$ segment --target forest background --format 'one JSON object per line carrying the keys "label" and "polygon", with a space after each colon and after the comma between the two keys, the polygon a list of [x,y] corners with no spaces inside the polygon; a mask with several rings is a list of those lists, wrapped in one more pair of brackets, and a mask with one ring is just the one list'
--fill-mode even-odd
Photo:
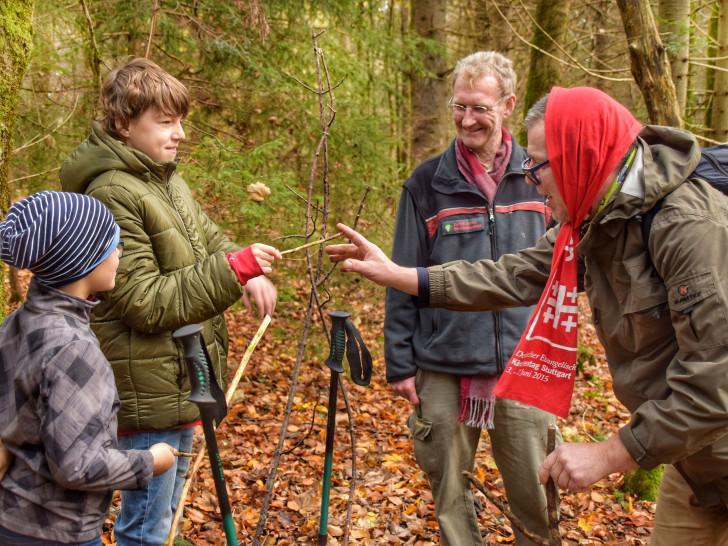
{"label": "forest background", "polygon": [[[526,144],[520,127],[524,111],[553,86],[595,86],[615,97],[643,122],[688,128],[706,145],[728,141],[728,1],[645,0],[318,0],[0,0],[0,218],[13,200],[44,189],[59,190],[58,171],[63,161],[86,136],[97,113],[100,82],[117,58],[132,55],[150,57],[189,87],[193,104],[184,125],[188,140],[180,146],[181,172],[210,216],[239,242],[267,241],[283,250],[335,233],[334,222],[357,223],[363,234],[389,251],[401,184],[420,161],[441,152],[456,134],[446,108],[450,93],[450,77],[456,60],[474,51],[492,48],[512,58],[518,76],[516,114],[507,120],[507,128]],[[268,364],[290,360],[289,381],[262,382],[287,402],[286,408],[267,405],[281,438],[294,434],[288,424],[292,408],[325,415],[325,407],[309,404],[296,382],[322,382],[328,372],[319,365],[328,351],[325,312],[334,309],[351,310],[375,357],[375,402],[397,406],[387,418],[396,424],[387,442],[402,459],[392,466],[414,467],[403,427],[406,407],[392,400],[384,382],[381,348],[382,290],[331,270],[316,245],[279,263],[273,279],[280,291],[278,310],[260,358]],[[610,410],[613,414],[597,418],[612,423],[621,411],[609,392],[608,380],[600,368],[600,347],[592,335],[582,332],[582,343],[596,355],[588,381],[601,376],[597,397],[607,406],[580,412]],[[281,485],[274,470],[285,456],[274,440],[269,455],[249,477],[270,497]],[[271,529],[288,527],[283,521],[265,524],[267,505],[260,495],[244,499],[246,515],[241,526],[256,527],[254,542]],[[5,288],[9,291],[9,310],[23,297],[24,279],[16,271],[0,268],[0,316],[6,311]],[[237,353],[251,339],[250,319],[234,308],[229,317]],[[312,517],[288,521],[300,532],[313,532]],[[420,536],[409,528],[409,537],[426,541],[437,533],[431,524]],[[303,508],[286,501],[281,504],[300,518]],[[581,524],[574,519],[572,532],[592,537]],[[196,523],[198,535],[213,515]],[[340,456],[357,468],[351,452]],[[390,524],[382,532],[397,536]],[[498,541],[509,541],[501,529]],[[318,421],[315,435],[324,432]]]}

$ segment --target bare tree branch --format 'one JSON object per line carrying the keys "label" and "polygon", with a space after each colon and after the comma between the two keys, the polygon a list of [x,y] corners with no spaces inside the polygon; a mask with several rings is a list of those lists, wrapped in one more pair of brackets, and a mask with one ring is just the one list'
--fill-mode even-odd
{"label": "bare tree branch", "polygon": [[493,5],[499,14],[509,27],[515,36],[525,44],[530,47],[568,67],[573,68],[577,68],[592,76],[609,81],[622,82],[629,82],[633,81],[632,78],[617,78],[605,76],[585,67],[579,63],[569,55],[567,54],[574,62],[574,64],[569,63],[549,53],[533,44],[519,33],[500,9],[497,2],[494,2]]}
{"label": "bare tree branch", "polygon": [[[66,124],[73,115],[78,103],[78,95],[77,95],[71,112],[48,133],[43,136],[37,135],[24,144],[19,147],[14,149],[12,153],[15,154],[20,151],[35,145],[50,137],[59,130],[62,126]],[[52,171],[44,171],[48,173]],[[39,174],[45,174],[44,172]],[[36,176],[35,174],[30,176]]]}
{"label": "bare tree branch", "polygon": [[154,4],[152,10],[152,15],[150,27],[150,31],[147,45],[145,53],[145,59],[149,59],[150,52],[153,41],[154,34],[155,32],[156,20],[159,9],[158,0],[154,0]]}
{"label": "bare tree branch", "polygon": [[86,5],[85,0],[80,0],[80,4],[82,8],[88,25],[91,45],[92,49],[92,56],[91,63],[96,82],[97,88],[99,91],[101,85],[100,66],[102,62],[98,47],[96,42],[92,19]]}

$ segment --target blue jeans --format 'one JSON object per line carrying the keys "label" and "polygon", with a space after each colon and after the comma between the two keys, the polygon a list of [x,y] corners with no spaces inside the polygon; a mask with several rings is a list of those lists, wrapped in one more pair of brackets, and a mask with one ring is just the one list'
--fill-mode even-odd
{"label": "blue jeans", "polygon": [[100,537],[89,541],[78,543],[63,543],[31,537],[19,534],[0,526],[0,546],[103,546]]}
{"label": "blue jeans", "polygon": [[[146,488],[138,490],[126,490],[121,492],[121,509],[115,521],[114,535],[119,546],[162,546],[169,535],[173,517],[185,482],[183,477],[190,465],[190,459],[186,457],[176,457],[176,463],[167,472],[152,479]],[[189,427],[173,430],[119,435],[119,449],[132,449],[145,450],[157,443],[163,442],[182,452],[191,452],[194,428]]]}

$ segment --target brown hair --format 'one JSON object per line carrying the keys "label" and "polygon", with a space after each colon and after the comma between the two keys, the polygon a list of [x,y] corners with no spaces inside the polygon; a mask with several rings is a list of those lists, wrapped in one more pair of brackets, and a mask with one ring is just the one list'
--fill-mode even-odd
{"label": "brown hair", "polygon": [[119,64],[109,72],[103,82],[100,99],[102,112],[99,122],[103,130],[115,138],[123,140],[117,131],[116,121],[120,123],[121,128],[128,128],[131,121],[151,107],[155,107],[165,114],[184,117],[188,114],[190,100],[187,88],[178,80],[151,61],[143,58],[119,59]]}

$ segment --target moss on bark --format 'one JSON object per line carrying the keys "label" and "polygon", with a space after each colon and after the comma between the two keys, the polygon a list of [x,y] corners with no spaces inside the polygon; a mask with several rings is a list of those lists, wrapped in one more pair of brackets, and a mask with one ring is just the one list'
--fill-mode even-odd
{"label": "moss on bark", "polygon": [[658,492],[661,479],[663,472],[663,467],[661,465],[649,471],[640,468],[631,471],[625,472],[623,491],[637,495],[640,499],[652,502],[657,501]]}
{"label": "moss on bark", "polygon": [[[12,157],[13,141],[19,93],[29,63],[33,32],[32,21],[34,0],[4,0],[0,5],[0,72],[3,76],[0,80],[0,219],[6,216],[10,200],[10,193],[8,184],[10,163]],[[6,306],[5,269],[4,265],[0,269],[0,319],[4,318]]]}

